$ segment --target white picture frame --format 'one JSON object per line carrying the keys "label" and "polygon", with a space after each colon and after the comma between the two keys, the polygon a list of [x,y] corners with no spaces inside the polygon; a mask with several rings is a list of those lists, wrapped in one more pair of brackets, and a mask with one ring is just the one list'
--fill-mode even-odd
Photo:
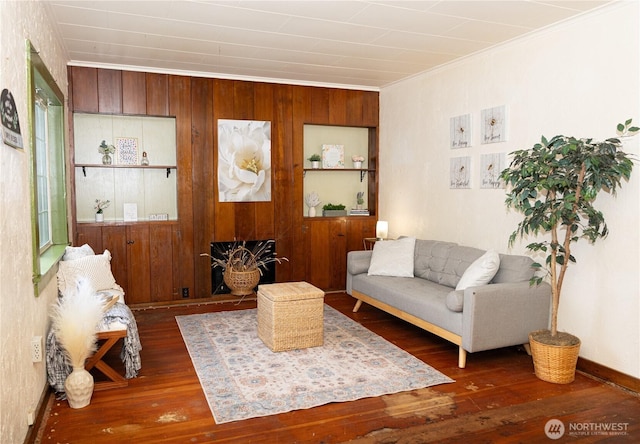
{"label": "white picture frame", "polygon": [[472,118],[471,113],[450,118],[450,146],[452,149],[463,148],[467,148],[472,146]]}
{"label": "white picture frame", "polygon": [[344,145],[323,144],[322,147],[322,167],[325,169],[344,169],[345,166],[344,161]]}
{"label": "white picture frame", "polygon": [[481,155],[481,169],[480,188],[485,189],[496,189],[505,188],[504,181],[500,179],[500,173],[504,170],[505,166],[506,157],[505,153],[492,153],[490,154],[485,154]]}
{"label": "white picture frame", "polygon": [[135,203],[124,203],[123,206],[123,219],[125,222],[130,221],[137,221],[138,219],[138,211],[137,204]]}
{"label": "white picture frame", "polygon": [[119,137],[115,139],[116,157],[116,164],[121,165],[139,165],[138,146],[138,138],[130,137]]}
{"label": "white picture frame", "polygon": [[481,143],[486,144],[503,142],[507,140],[507,113],[506,106],[502,105],[497,107],[485,109],[481,110],[481,126],[482,130]]}
{"label": "white picture frame", "polygon": [[450,159],[450,189],[466,189],[471,188],[471,156],[465,156],[463,157],[455,157]]}

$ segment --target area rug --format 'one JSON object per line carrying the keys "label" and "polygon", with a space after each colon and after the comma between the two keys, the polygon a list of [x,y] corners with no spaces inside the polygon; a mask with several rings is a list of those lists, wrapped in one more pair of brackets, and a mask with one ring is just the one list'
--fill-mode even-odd
{"label": "area rug", "polygon": [[252,309],[180,316],[176,319],[216,423],[222,423],[310,408],[334,402],[341,402],[417,389],[454,381],[423,362],[325,304],[324,309],[324,346],[284,352],[272,352],[257,336],[257,309]]}

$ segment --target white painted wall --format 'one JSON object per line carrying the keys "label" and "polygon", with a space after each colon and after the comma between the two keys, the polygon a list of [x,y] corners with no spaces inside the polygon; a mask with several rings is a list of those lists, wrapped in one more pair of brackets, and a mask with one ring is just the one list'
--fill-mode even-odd
{"label": "white painted wall", "polygon": [[32,259],[31,247],[29,169],[30,156],[28,131],[27,74],[25,38],[31,40],[64,94],[67,90],[66,57],[41,2],[12,2],[1,1],[0,14],[2,21],[0,39],[0,89],[8,88],[14,95],[19,115],[25,151],[16,150],[0,143],[0,252],[0,373],[0,442],[5,443],[22,443],[28,431],[27,412],[36,407],[46,386],[45,362],[35,364],[31,362],[30,346],[32,335],[45,335],[49,324],[48,311],[57,294],[55,277],[45,288],[39,297],[35,297],[31,281]]}
{"label": "white painted wall", "polygon": [[[519,243],[509,250],[508,237],[520,219],[513,211],[507,212],[504,205],[505,190],[479,189],[480,155],[531,147],[543,134],[550,137],[559,134],[602,139],[615,135],[616,124],[630,118],[640,124],[640,31],[638,2],[622,2],[582,17],[383,89],[380,94],[380,218],[390,222],[390,236],[415,235],[420,238],[445,240],[486,249],[493,248],[503,252],[524,253],[526,243]],[[560,307],[559,328],[579,336],[583,340],[580,356],[635,377],[640,377],[640,307],[639,302],[640,240],[639,236],[640,170],[636,170],[614,199],[606,194],[597,200],[611,230],[609,237],[595,245],[577,244],[574,254],[579,262],[568,271]],[[501,105],[507,105],[509,137],[505,143],[480,145],[480,110]],[[453,150],[449,148],[449,118],[468,113],[473,115],[473,147]],[[450,158],[459,156],[472,156],[472,189],[454,190],[448,186]],[[640,151],[638,137],[625,141],[625,150],[637,155]]]}
{"label": "white painted wall", "polygon": [[[560,133],[581,137],[607,138],[615,135],[616,124],[630,117],[640,124],[640,43],[639,2],[619,3],[519,40],[385,88],[381,92],[380,177],[380,218],[390,221],[390,236],[406,234],[421,238],[445,240],[486,249],[493,248],[503,252],[523,253],[525,242],[508,249],[508,237],[519,221],[518,214],[506,211],[504,205],[505,191],[479,189],[480,155],[531,147],[543,134],[550,137]],[[574,254],[578,261],[568,272],[560,307],[559,327],[582,338],[581,356],[635,377],[640,377],[640,310],[639,299],[640,241],[639,234],[640,168],[614,198],[606,195],[597,200],[612,232],[608,238],[593,246],[587,243],[576,246]],[[480,110],[501,105],[508,106],[508,142],[480,145]],[[449,118],[468,113],[473,117],[473,148],[449,149]],[[472,189],[452,190],[448,186],[450,157],[472,156]],[[625,143],[625,151],[639,154],[639,136]]]}

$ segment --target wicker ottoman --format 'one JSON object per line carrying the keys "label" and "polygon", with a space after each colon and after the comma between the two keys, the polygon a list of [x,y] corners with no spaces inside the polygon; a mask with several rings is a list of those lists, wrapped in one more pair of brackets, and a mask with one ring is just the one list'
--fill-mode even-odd
{"label": "wicker ottoman", "polygon": [[323,325],[324,292],[310,284],[306,282],[289,282],[287,283],[266,284],[258,286],[257,303],[257,314],[258,336],[273,352],[321,346],[324,338]]}

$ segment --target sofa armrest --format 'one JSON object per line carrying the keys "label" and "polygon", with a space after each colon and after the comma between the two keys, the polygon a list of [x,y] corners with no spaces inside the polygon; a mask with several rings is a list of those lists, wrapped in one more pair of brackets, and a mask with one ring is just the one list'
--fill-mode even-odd
{"label": "sofa armrest", "polygon": [[538,285],[532,285],[526,282],[492,284],[465,289],[464,295],[462,337],[462,345],[465,350],[472,352],[528,343],[528,334],[532,331],[549,328],[551,289],[549,284],[545,282]]}
{"label": "sofa armrest", "polygon": [[346,287],[346,291],[350,296],[352,293],[352,277],[358,274],[367,273],[370,265],[372,253],[371,249],[363,251],[351,251],[347,253],[347,264]]}

